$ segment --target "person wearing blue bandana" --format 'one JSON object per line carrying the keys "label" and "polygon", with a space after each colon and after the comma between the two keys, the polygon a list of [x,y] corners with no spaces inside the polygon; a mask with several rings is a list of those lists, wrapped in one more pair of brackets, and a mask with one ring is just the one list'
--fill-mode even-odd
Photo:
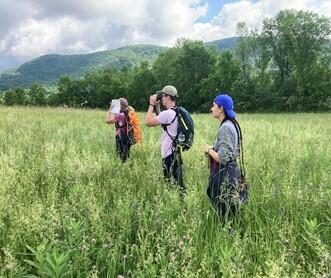
{"label": "person wearing blue bandana", "polygon": [[242,137],[241,129],[236,119],[236,114],[233,109],[234,103],[231,97],[227,93],[222,93],[215,98],[211,109],[212,116],[221,122],[215,138],[214,145],[205,145],[204,152],[208,157],[210,162],[210,173],[207,194],[212,204],[222,220],[230,219],[236,214],[239,204],[247,201],[247,188],[245,185],[245,175],[243,162]]}

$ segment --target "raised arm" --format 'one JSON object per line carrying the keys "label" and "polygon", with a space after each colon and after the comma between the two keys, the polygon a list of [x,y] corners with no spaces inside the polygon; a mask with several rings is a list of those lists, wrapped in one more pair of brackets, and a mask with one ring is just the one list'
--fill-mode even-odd
{"label": "raised arm", "polygon": [[113,113],[111,111],[112,107],[110,107],[107,113],[106,118],[105,120],[107,124],[112,124],[116,123],[115,117]]}
{"label": "raised arm", "polygon": [[156,109],[160,110],[159,105],[156,100],[156,94],[150,97],[150,102],[145,119],[145,123],[148,127],[152,127],[156,126],[160,124],[157,120],[156,117],[154,117],[153,113],[154,107],[158,107]]}

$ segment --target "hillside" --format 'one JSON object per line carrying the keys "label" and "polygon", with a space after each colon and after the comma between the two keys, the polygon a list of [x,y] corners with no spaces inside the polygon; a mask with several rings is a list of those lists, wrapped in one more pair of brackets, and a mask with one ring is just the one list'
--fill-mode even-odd
{"label": "hillside", "polygon": [[137,45],[133,46],[128,46],[116,49],[88,54],[72,55],[62,55],[54,54],[41,56],[25,63],[15,70],[6,71],[0,75],[0,90],[4,90],[11,87],[20,86],[24,87],[29,86],[33,81],[47,84],[51,84],[56,82],[61,75],[68,75],[74,78],[79,78],[89,71],[94,70],[98,70],[110,68],[122,68],[124,65],[130,68],[145,60],[152,62],[155,60],[158,54],[166,49],[164,47],[149,45]]}
{"label": "hillside", "polygon": [[[14,87],[26,87],[30,86],[32,82],[37,82],[45,84],[55,84],[61,75],[67,75],[73,78],[78,78],[83,76],[88,72],[92,70],[98,70],[110,68],[121,68],[124,66],[131,68],[145,60],[152,64],[159,54],[167,48],[159,46],[149,45],[136,45],[123,47],[114,50],[110,50],[88,54],[70,55],[65,55],[53,54],[41,56],[25,63],[16,69],[3,72],[0,76],[0,90],[5,90]],[[218,51],[222,49],[234,49],[236,42],[235,37],[205,43],[206,47],[215,46]]]}
{"label": "hillside", "polygon": [[231,50],[235,48],[236,47],[237,37],[229,37],[231,38],[227,38],[210,42],[205,43],[206,46],[216,46],[216,49],[219,51],[223,49],[231,49]]}

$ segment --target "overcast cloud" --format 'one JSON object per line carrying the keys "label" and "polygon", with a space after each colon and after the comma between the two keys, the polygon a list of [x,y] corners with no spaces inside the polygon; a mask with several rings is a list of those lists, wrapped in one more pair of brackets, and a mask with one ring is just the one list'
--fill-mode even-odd
{"label": "overcast cloud", "polygon": [[237,21],[245,21],[249,28],[261,28],[263,18],[275,16],[280,9],[310,10],[326,16],[331,17],[331,0],[279,0],[239,1],[224,5],[214,18],[210,22],[200,23],[199,19],[206,15],[208,10],[208,1],[204,0],[96,0],[15,0],[0,0],[0,71],[38,56],[51,53],[67,54],[72,53],[85,53],[115,48],[126,45],[145,43],[167,46],[173,46],[177,38],[182,37],[207,41],[217,40],[235,35]]}

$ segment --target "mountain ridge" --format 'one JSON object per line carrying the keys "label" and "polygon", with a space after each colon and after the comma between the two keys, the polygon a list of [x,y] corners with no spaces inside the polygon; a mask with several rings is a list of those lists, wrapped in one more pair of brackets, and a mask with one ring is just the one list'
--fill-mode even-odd
{"label": "mountain ridge", "polygon": [[[72,78],[79,78],[83,76],[87,73],[94,70],[115,69],[119,69],[125,66],[131,68],[139,64],[143,61],[147,61],[152,64],[159,54],[167,49],[167,47],[145,44],[137,44],[139,45],[124,46],[116,49],[100,51],[86,54],[49,54],[40,56],[32,59],[24,63],[16,69],[11,69],[0,73],[0,90],[6,90],[13,87],[29,87],[34,81],[46,85],[50,85],[55,84],[60,77],[64,75],[68,75]],[[206,47],[215,46],[218,51],[225,49],[234,49],[236,38],[233,37],[205,43]]]}

